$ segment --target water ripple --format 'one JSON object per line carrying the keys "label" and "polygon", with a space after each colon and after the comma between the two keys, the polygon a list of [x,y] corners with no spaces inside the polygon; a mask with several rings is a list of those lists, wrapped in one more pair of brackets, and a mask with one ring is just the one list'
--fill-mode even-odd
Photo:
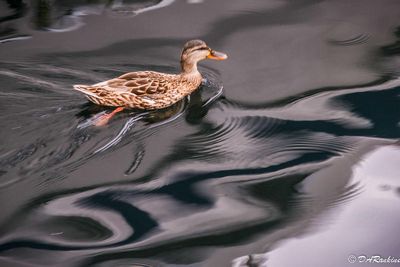
{"label": "water ripple", "polygon": [[367,42],[370,37],[366,34],[360,34],[356,36],[348,39],[340,40],[329,40],[330,43],[334,45],[341,46],[346,46],[359,45]]}

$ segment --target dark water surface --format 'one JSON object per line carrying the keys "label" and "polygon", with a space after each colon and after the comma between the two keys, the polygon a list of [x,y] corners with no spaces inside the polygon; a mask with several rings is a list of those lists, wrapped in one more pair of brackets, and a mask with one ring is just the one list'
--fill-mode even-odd
{"label": "dark water surface", "polygon": [[[396,0],[341,0],[329,1],[307,0],[225,0],[57,1],[53,0],[21,1],[0,1],[0,201],[2,205],[0,217],[0,266],[213,266],[358,266],[347,261],[350,255],[400,257],[398,226],[400,222],[400,108],[400,2]],[[194,38],[204,39],[211,47],[229,54],[229,60],[222,62],[202,62],[200,69],[206,78],[202,87],[189,98],[166,110],[143,113],[128,111],[117,115],[106,127],[98,128],[91,126],[92,119],[110,110],[89,104],[82,95],[72,90],[72,84],[95,83],[131,71],[147,69],[166,72],[179,72],[179,53],[184,42]]]}

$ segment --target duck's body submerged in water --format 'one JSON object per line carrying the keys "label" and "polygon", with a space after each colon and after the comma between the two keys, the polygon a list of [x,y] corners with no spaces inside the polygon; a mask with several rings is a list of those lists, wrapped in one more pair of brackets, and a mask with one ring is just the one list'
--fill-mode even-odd
{"label": "duck's body submerged in water", "polygon": [[197,68],[197,62],[204,59],[208,59],[222,60],[226,59],[227,55],[213,50],[208,47],[204,41],[198,40],[192,40],[185,43],[181,56],[181,74],[168,74],[151,71],[140,71],[127,73],[119,77],[92,85],[74,85],[74,89],[84,93],[89,100],[94,103],[100,105],[118,107],[108,117],[106,121],[117,112],[121,111],[125,108],[130,108],[146,110],[162,109],[172,105],[193,92],[200,86],[202,79],[201,75]]}

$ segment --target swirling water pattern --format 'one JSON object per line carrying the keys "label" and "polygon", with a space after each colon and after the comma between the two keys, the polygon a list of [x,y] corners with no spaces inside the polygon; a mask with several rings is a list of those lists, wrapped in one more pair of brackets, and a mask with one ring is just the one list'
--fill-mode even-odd
{"label": "swirling water pattern", "polygon": [[[286,250],[295,255],[284,243],[295,237],[314,236],[330,226],[325,217],[333,217],[331,224],[347,222],[350,218],[338,219],[341,210],[366,197],[365,192],[380,190],[387,195],[396,184],[394,179],[384,183],[358,175],[364,158],[377,149],[392,149],[391,153],[398,156],[400,80],[393,67],[398,65],[399,48],[396,32],[382,46],[378,32],[400,25],[394,11],[398,4],[387,1],[388,8],[379,9],[378,15],[389,19],[377,29],[367,29],[371,19],[360,16],[353,22],[335,23],[347,7],[339,1],[313,1],[226,2],[217,3],[189,1],[143,1],[130,5],[124,1],[115,1],[109,6],[103,3],[37,1],[35,5],[7,2],[8,13],[1,21],[11,29],[1,33],[0,52],[4,59],[0,63],[0,119],[2,124],[0,154],[0,200],[4,206],[0,221],[0,266],[270,266],[270,257],[275,266],[285,266],[273,260]],[[165,110],[146,112],[128,111],[119,115],[105,128],[93,128],[93,121],[109,109],[93,106],[71,89],[71,84],[101,81],[127,71],[147,69],[168,72],[178,72],[174,55],[193,30],[215,47],[226,48],[232,63],[200,64],[205,79],[200,89],[188,98]],[[108,44],[94,33],[87,35],[102,44],[98,47],[89,41],[79,39],[58,50],[43,51],[35,42],[43,38],[51,42],[66,35],[65,43],[75,34],[100,23],[99,18],[116,27],[121,27],[122,37],[117,32]],[[294,47],[304,49],[302,33],[322,42],[311,41],[315,49],[327,50],[339,57],[328,62],[311,62],[295,51],[296,57],[288,58],[285,54]],[[167,18],[181,10],[197,19],[204,29],[184,29],[176,35],[176,25]],[[135,29],[138,36],[133,39],[123,34],[131,33],[123,27],[127,22],[149,26],[148,31]],[[264,40],[267,53],[256,38],[263,38],[260,29],[283,41]],[[24,28],[28,12],[36,16],[34,31]],[[330,71],[330,76],[310,66],[311,74],[305,71],[308,65],[318,64]],[[336,19],[317,15],[317,11],[329,7]],[[339,230],[341,240],[330,248],[337,249],[346,241],[347,232]],[[165,24],[152,29],[147,18],[164,20]],[[358,55],[350,69],[345,55]],[[298,32],[287,40],[283,33],[293,28]],[[202,19],[196,13],[213,9]],[[253,40],[258,45],[246,47],[247,40]],[[324,251],[319,258],[319,264],[330,251]],[[373,9],[375,4],[357,6]],[[270,55],[276,52],[279,56],[274,60]],[[281,84],[289,88],[279,91]],[[321,59],[329,56],[321,52]],[[311,262],[308,266],[322,266]]]}

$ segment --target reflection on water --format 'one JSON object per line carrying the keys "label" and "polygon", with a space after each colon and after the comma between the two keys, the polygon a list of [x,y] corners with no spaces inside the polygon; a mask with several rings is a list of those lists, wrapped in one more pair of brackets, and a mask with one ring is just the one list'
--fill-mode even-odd
{"label": "reflection on water", "polygon": [[[174,0],[154,0],[126,1],[116,0],[112,1],[98,0],[76,1],[69,1],[37,0],[27,3],[22,0],[6,0],[8,8],[5,15],[0,18],[0,23],[18,20],[28,12],[32,13],[33,18],[31,22],[37,30],[41,30],[55,32],[64,32],[76,30],[85,25],[81,17],[89,15],[100,15],[106,13],[112,16],[121,17],[129,17],[168,6],[174,2]],[[2,38],[1,42],[6,42],[10,41],[23,40],[30,37],[24,35],[18,34],[18,29],[8,25],[0,32]]]}
{"label": "reflection on water", "polygon": [[[0,153],[0,202],[5,203],[0,218],[0,262],[5,266],[291,266],[286,258],[302,259],[309,266],[346,266],[348,254],[377,252],[396,256],[394,236],[398,194],[396,162],[390,161],[390,172],[381,167],[388,159],[398,158],[400,81],[398,77],[399,33],[392,30],[400,24],[395,12],[398,3],[388,0],[377,8],[374,3],[356,5],[365,12],[353,21],[341,17],[348,7],[340,1],[270,1],[262,2],[218,1],[144,1],[6,1],[1,3],[0,24],[0,54],[4,56],[0,64],[0,116],[2,125]],[[72,84],[97,82],[130,71],[148,69],[165,72],[177,72],[179,48],[194,33],[230,53],[230,60],[223,64],[203,63],[200,68],[205,78],[200,89],[188,98],[165,110],[147,112],[127,111],[119,114],[104,128],[93,127],[93,120],[109,110],[91,104],[70,88]],[[196,19],[202,29],[176,25],[168,19],[178,12]],[[382,231],[381,222],[370,220],[367,203],[379,211],[390,223]],[[111,39],[104,41],[100,28],[102,21],[119,29]],[[374,29],[367,10],[373,10],[386,21]],[[364,225],[372,241],[367,244],[353,231]],[[348,251],[343,248],[354,236],[359,251]],[[334,12],[321,16],[317,11],[326,5]],[[357,225],[347,209],[359,215]],[[386,200],[392,206],[391,213],[383,207]],[[335,261],[325,262],[327,255],[335,255]],[[148,19],[165,24],[150,25]],[[249,39],[255,45],[250,47],[244,46]],[[292,48],[308,52],[306,57]],[[320,250],[319,255],[310,255],[310,251]],[[386,235],[384,243],[378,235]],[[234,41],[241,37],[244,44]],[[326,249],[319,250],[330,240]]]}

